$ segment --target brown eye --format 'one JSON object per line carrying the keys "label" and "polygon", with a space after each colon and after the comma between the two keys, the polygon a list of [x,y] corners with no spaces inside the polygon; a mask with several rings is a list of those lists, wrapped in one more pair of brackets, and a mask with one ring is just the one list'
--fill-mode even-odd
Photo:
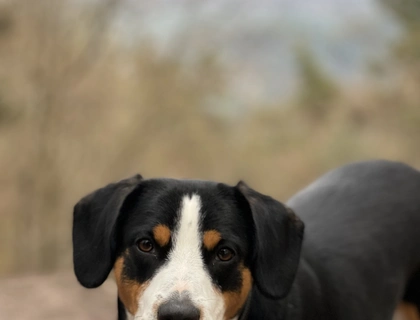
{"label": "brown eye", "polygon": [[148,252],[152,251],[153,247],[153,245],[151,241],[147,239],[141,239],[143,240],[139,240],[137,244],[139,249],[142,251],[147,253]]}
{"label": "brown eye", "polygon": [[227,261],[231,260],[234,256],[234,252],[231,249],[227,248],[222,248],[218,251],[217,256],[221,261]]}

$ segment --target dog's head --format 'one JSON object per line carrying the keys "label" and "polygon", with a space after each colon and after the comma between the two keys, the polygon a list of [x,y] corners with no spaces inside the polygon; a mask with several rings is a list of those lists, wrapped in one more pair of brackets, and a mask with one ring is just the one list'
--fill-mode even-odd
{"label": "dog's head", "polygon": [[204,181],[161,179],[144,180],[139,175],[104,187],[83,198],[74,208],[73,238],[75,274],[82,285],[89,288],[99,287],[114,268],[119,298],[127,312],[129,318],[143,320],[185,319],[194,320],[216,320],[235,319],[241,311],[253,286],[267,297],[274,299],[282,298],[288,293],[295,275],[299,259],[303,230],[303,225],[293,212],[278,201],[254,191],[242,182],[233,187],[224,184]]}

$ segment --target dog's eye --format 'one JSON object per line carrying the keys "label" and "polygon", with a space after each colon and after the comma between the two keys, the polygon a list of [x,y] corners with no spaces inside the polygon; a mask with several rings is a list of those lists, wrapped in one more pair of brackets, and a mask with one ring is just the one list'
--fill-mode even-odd
{"label": "dog's eye", "polygon": [[231,260],[234,256],[234,252],[230,249],[225,247],[223,248],[222,248],[218,251],[217,256],[221,261],[227,261]]}
{"label": "dog's eye", "polygon": [[142,251],[147,253],[153,250],[153,245],[151,241],[147,239],[142,239],[137,242],[137,244],[138,248]]}

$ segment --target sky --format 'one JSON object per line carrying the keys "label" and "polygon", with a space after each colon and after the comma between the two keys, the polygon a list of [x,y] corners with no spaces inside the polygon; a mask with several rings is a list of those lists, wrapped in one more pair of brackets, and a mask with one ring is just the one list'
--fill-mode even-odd
{"label": "sky", "polygon": [[244,97],[242,101],[235,101],[240,104],[254,104],[269,97],[275,101],[290,97],[296,88],[298,79],[294,55],[296,46],[304,44],[310,49],[328,74],[344,85],[358,84],[365,79],[367,67],[371,61],[384,59],[389,53],[388,47],[398,36],[400,29],[395,19],[381,7],[379,2],[374,0],[263,0],[256,1],[244,0],[219,0],[205,1],[189,0],[167,1],[147,1],[127,0],[127,5],[121,10],[117,20],[117,28],[123,42],[129,46],[140,46],[145,39],[152,39],[162,55],[178,54],[187,63],[198,57],[204,52],[214,52],[222,63],[227,66],[229,83],[234,96]]}

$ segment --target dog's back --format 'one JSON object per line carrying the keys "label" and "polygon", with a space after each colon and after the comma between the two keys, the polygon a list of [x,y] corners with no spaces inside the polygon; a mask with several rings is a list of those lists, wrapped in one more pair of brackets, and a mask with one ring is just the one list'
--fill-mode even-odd
{"label": "dog's back", "polygon": [[318,275],[323,296],[328,297],[332,316],[338,319],[352,319],[381,320],[390,318],[398,302],[403,299],[415,304],[420,308],[420,172],[404,164],[386,161],[371,161],[351,164],[328,173],[300,192],[287,203],[304,221],[306,227],[303,249],[302,260],[308,262]]}

